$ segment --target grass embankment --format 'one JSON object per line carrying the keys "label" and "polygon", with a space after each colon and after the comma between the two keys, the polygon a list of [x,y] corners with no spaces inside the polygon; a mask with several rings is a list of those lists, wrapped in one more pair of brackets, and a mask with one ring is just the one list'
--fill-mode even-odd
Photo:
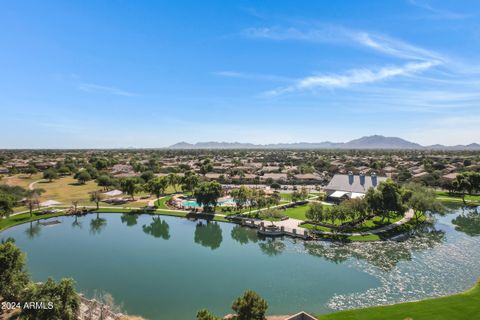
{"label": "grass embankment", "polygon": [[30,217],[30,213],[25,213],[13,216],[11,216],[5,219],[0,219],[0,231],[11,227],[17,225],[29,222],[61,216],[65,214],[64,212],[59,212],[48,214],[39,214],[35,212]]}
{"label": "grass embankment", "polygon": [[[453,202],[458,203],[458,202],[462,203],[463,202],[462,198],[462,194],[458,193],[452,193],[445,191],[436,191],[437,197],[440,201],[447,202]],[[465,195],[465,201],[470,204],[479,205],[480,205],[480,195]]]}
{"label": "grass embankment", "polygon": [[[220,216],[214,216],[210,214],[196,214],[188,212],[177,212],[159,210],[151,211],[146,211],[141,209],[113,208],[98,208],[100,209],[91,211],[88,213],[94,213],[98,212],[103,213],[124,213],[157,215],[172,216],[183,218],[214,220],[214,221],[229,222],[228,220]],[[21,224],[55,217],[63,216],[65,215],[65,211],[48,214],[40,214],[34,211],[32,216],[28,213],[14,215],[4,219],[0,219],[0,232],[11,227]]]}
{"label": "grass embankment", "polygon": [[453,320],[476,319],[480,319],[480,279],[473,288],[465,292],[449,296],[406,303],[384,306],[374,307],[344,311],[318,316],[318,320],[402,320],[406,319],[419,320]]}

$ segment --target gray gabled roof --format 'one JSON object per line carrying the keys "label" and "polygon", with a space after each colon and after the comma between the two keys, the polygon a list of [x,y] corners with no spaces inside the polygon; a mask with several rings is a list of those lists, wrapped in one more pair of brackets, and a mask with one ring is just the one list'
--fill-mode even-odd
{"label": "gray gabled roof", "polygon": [[387,177],[373,176],[365,176],[342,174],[336,174],[325,188],[326,190],[337,191],[343,191],[361,193],[366,193],[368,189],[372,188],[376,188],[380,182],[387,180]]}

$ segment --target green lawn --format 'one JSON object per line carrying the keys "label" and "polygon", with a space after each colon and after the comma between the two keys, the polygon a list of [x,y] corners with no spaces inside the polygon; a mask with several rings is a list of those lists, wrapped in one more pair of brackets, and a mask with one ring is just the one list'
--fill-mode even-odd
{"label": "green lawn", "polygon": [[[451,193],[444,191],[436,191],[437,197],[439,197],[441,201],[449,202],[462,202],[462,194],[458,193]],[[465,195],[465,200],[468,202],[480,203],[480,195]]]}
{"label": "green lawn", "polygon": [[279,194],[281,198],[281,200],[290,202],[292,201],[291,197],[291,193],[279,193]]}
{"label": "green lawn", "polygon": [[307,220],[305,214],[307,211],[309,207],[309,206],[307,203],[306,205],[302,205],[286,209],[286,210],[281,211],[282,214],[287,216],[291,218],[302,220]]}
{"label": "green lawn", "polygon": [[31,218],[29,213],[19,214],[20,215],[11,216],[8,218],[4,219],[0,219],[0,231],[1,231],[10,227],[24,223],[32,221],[40,220],[59,216],[64,215],[64,212],[59,212],[50,214],[38,215],[34,212],[32,217]]}
{"label": "green lawn", "polygon": [[393,305],[343,311],[324,315],[319,315],[317,319],[324,320],[403,320],[407,319],[416,320],[455,320],[480,319],[480,281],[478,281],[475,287],[463,293],[444,297],[424,300],[416,302],[403,303]]}
{"label": "green lawn", "polygon": [[[8,218],[0,219],[0,231],[8,228],[13,226],[29,222],[34,221],[56,217],[65,215],[64,211],[60,212],[41,215],[34,212],[32,217],[27,213],[11,216]],[[175,212],[162,210],[148,211],[142,210],[141,208],[137,209],[117,208],[101,208],[91,212],[110,213],[131,213],[148,214],[163,215],[174,216],[184,218],[188,217],[195,218],[195,214],[188,212]],[[220,216],[215,216],[198,214],[197,217],[200,218],[212,218],[212,220],[226,222],[230,222],[230,221]]]}
{"label": "green lawn", "polygon": [[[389,224],[400,220],[404,216],[399,215],[386,220],[382,222],[382,217],[375,217],[372,219],[366,221],[360,225],[355,228],[354,231],[363,231]],[[287,216],[291,218],[302,220],[308,220],[305,215],[310,205],[307,204],[294,207],[281,211],[282,214]],[[337,226],[348,221],[344,221],[336,220],[334,224]]]}
{"label": "green lawn", "polygon": [[155,206],[160,209],[171,209],[167,206],[166,202],[168,202],[171,198],[171,196],[167,196],[165,197],[164,197],[155,202]]}

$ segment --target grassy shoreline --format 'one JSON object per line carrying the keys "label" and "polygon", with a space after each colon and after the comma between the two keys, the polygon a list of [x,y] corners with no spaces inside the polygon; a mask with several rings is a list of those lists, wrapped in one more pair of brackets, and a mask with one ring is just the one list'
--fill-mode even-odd
{"label": "grassy shoreline", "polygon": [[[39,221],[61,216],[69,216],[64,211],[47,214],[39,214],[38,211],[34,211],[32,217],[29,212],[10,216],[11,217],[0,219],[0,233],[9,228],[22,224],[35,221]],[[139,209],[111,208],[100,208],[88,212],[88,214],[97,213],[133,213],[155,215],[173,216],[181,218],[193,218],[189,212],[185,212],[177,211],[178,212],[160,210],[150,211]],[[209,220],[225,222],[231,222],[223,217],[210,215],[203,215],[199,214],[196,218],[204,218]]]}
{"label": "grassy shoreline", "polygon": [[[458,193],[452,193],[445,191],[436,191],[437,199],[441,201],[441,202],[452,203],[462,203],[463,205],[462,194]],[[471,205],[480,205],[480,195],[465,195],[465,200],[466,204]]]}
{"label": "grassy shoreline", "polygon": [[437,298],[433,298],[411,302],[400,303],[396,304],[341,311],[317,316],[318,320],[383,320],[387,319],[392,320],[401,320],[405,319],[420,320],[451,320],[478,319],[480,312],[480,279],[471,289],[464,292]]}

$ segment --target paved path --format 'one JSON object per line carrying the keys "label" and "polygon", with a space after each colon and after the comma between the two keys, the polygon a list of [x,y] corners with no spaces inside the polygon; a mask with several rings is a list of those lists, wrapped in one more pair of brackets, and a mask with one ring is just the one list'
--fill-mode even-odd
{"label": "paved path", "polygon": [[36,183],[44,181],[44,179],[40,179],[40,180],[35,181],[29,184],[28,188],[29,190],[33,190],[34,188],[34,186]]}
{"label": "paved path", "polygon": [[335,204],[323,201],[315,200],[308,200],[308,202],[313,203],[321,203],[323,205],[332,206]]}
{"label": "paved path", "polygon": [[263,222],[265,226],[272,225],[272,224],[278,227],[282,227],[283,226],[286,230],[291,231],[292,229],[296,229],[298,233],[303,233],[306,229],[299,226],[300,223],[305,222],[303,221],[298,219],[290,218],[289,219],[281,221],[275,221],[273,222],[265,220],[257,220],[253,223],[256,225],[260,225],[261,222]]}

